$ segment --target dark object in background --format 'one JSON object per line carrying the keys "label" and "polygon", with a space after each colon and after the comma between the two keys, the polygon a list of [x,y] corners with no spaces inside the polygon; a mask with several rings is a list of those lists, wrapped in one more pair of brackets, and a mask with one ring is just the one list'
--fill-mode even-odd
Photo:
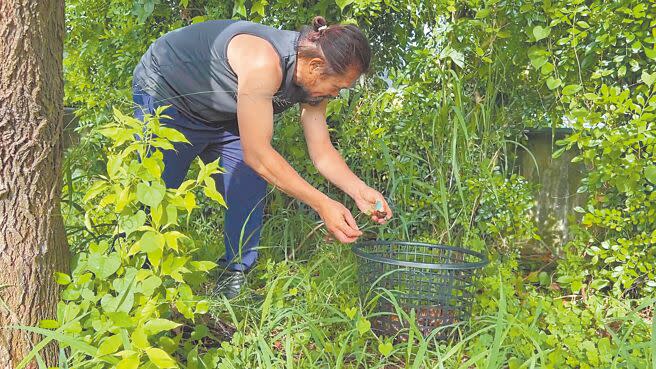
{"label": "dark object in background", "polygon": [[[480,253],[456,247],[414,242],[380,241],[366,241],[354,245],[352,250],[358,257],[358,280],[362,299],[367,305],[370,301],[374,304],[373,313],[380,313],[371,320],[373,331],[388,336],[396,336],[396,340],[407,341],[409,324],[397,314],[389,296],[382,288],[388,290],[394,297],[398,304],[409,316],[412,309],[415,310],[416,323],[424,336],[428,336],[434,329],[467,321],[470,315],[474,294],[474,279],[476,272],[488,263],[488,259]],[[451,338],[451,329],[442,329],[434,336],[439,339]]]}
{"label": "dark object in background", "polygon": [[584,206],[586,199],[585,194],[577,192],[586,171],[583,163],[572,163],[571,160],[580,153],[575,147],[562,153],[558,158],[552,158],[553,153],[560,148],[556,142],[572,134],[574,130],[567,128],[540,128],[525,130],[526,144],[530,154],[524,150],[518,151],[519,173],[530,183],[538,184],[539,188],[534,195],[536,203],[532,211],[541,240],[533,240],[522,249],[522,258],[524,262],[532,262],[541,267],[562,253],[562,248],[570,239],[569,229],[572,221],[577,221],[571,217],[580,216],[573,209],[578,206]]}

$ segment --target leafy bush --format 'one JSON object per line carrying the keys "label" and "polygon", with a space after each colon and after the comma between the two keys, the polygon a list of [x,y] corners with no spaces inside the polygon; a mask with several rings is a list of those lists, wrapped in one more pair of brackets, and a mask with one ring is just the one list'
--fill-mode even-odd
{"label": "leafy bush", "polygon": [[[85,194],[86,218],[89,225],[103,223],[111,225],[113,239],[90,243],[87,250],[76,254],[72,275],[58,274],[58,283],[65,286],[58,308],[57,321],[43,321],[40,326],[57,330],[45,334],[57,338],[75,363],[95,363],[95,368],[174,368],[185,362],[187,368],[201,368],[202,356],[198,349],[207,332],[194,324],[198,317],[208,312],[209,303],[194,293],[204,274],[216,266],[212,261],[194,261],[195,242],[179,231],[179,222],[188,219],[197,205],[195,191],[202,190],[205,195],[224,205],[223,198],[216,190],[213,176],[221,172],[217,161],[205,165],[201,162],[197,178],[185,181],[178,189],[167,189],[161,177],[163,166],[161,150],[173,149],[172,142],[187,142],[181,133],[160,123],[162,109],[158,109],[155,115],[146,115],[144,123],[114,110],[115,122],[104,126],[99,131],[113,142],[107,154],[106,173],[97,179]],[[215,350],[204,354],[212,356]]]}

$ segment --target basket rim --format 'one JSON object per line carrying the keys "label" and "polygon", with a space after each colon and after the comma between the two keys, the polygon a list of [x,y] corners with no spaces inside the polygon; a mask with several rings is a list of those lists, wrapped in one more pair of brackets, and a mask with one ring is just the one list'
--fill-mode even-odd
{"label": "basket rim", "polygon": [[[425,269],[442,270],[466,270],[479,269],[485,266],[489,263],[489,259],[481,253],[460,247],[426,243],[424,242],[371,240],[356,243],[352,246],[352,250],[358,257],[372,261],[391,265]],[[451,263],[425,263],[410,261],[397,260],[385,257],[369,254],[362,248],[371,245],[392,245],[390,244],[418,246],[425,246],[432,249],[436,248],[446,250],[456,251],[476,257],[481,260],[477,262]]]}

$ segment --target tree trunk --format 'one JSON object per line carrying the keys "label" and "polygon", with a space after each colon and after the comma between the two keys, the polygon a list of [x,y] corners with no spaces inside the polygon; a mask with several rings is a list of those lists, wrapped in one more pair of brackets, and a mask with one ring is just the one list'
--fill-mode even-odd
{"label": "tree trunk", "polygon": [[[0,130],[0,368],[14,368],[41,338],[20,330],[8,329],[7,325],[37,325],[40,319],[54,318],[58,299],[58,288],[53,279],[54,271],[65,271],[68,267],[68,249],[60,210],[62,147],[63,79],[64,0],[0,0]],[[52,345],[41,354],[49,365],[56,366],[56,348]],[[34,362],[27,367],[37,368]]]}

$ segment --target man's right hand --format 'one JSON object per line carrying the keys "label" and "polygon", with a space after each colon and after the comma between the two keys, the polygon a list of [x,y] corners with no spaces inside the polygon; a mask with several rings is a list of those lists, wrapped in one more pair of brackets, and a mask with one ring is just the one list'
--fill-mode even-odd
{"label": "man's right hand", "polygon": [[362,235],[350,211],[340,203],[331,199],[326,199],[317,210],[320,216],[329,232],[333,234],[336,239],[343,243],[351,243],[357,240],[358,237]]}

